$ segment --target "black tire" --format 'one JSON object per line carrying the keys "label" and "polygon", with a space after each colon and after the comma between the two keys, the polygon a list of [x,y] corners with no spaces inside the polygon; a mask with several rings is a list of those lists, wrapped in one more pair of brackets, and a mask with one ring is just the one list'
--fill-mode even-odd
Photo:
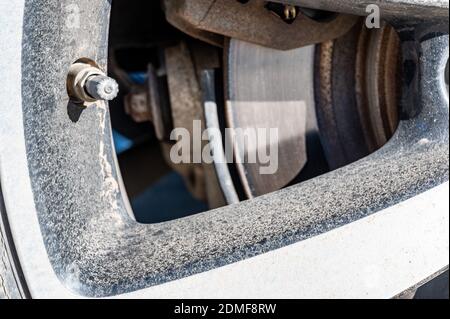
{"label": "black tire", "polygon": [[14,246],[13,246],[6,217],[6,211],[4,207],[3,200],[0,187],[0,299],[21,299],[25,298],[29,295],[24,288],[24,282],[21,270],[16,257]]}

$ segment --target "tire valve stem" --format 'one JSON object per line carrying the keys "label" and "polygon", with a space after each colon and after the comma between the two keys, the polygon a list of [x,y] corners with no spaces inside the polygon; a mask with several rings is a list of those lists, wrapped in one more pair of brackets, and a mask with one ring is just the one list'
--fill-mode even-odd
{"label": "tire valve stem", "polygon": [[89,95],[97,100],[102,100],[109,101],[114,99],[118,94],[118,86],[117,82],[113,79],[107,76],[103,75],[94,75],[89,77],[86,81],[85,88],[86,91]]}
{"label": "tire valve stem", "polygon": [[92,63],[76,62],[70,68],[67,81],[67,88],[69,96],[76,101],[83,102],[110,101],[114,99],[118,95],[119,89],[118,83],[113,78],[109,77],[102,71]]}

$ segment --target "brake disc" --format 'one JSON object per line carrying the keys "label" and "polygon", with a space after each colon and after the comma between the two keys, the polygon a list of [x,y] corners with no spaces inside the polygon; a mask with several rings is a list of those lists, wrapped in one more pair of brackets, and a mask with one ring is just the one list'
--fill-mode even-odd
{"label": "brake disc", "polygon": [[[197,92],[188,99],[181,94],[183,86],[171,87],[172,113],[176,126],[188,127],[192,117],[201,118],[211,112],[225,119],[226,128],[245,130],[250,129],[278,129],[278,167],[274,174],[261,175],[262,162],[249,162],[246,141],[234,141],[234,164],[239,178],[234,177],[232,188],[227,165],[215,161],[216,178],[227,203],[237,202],[237,193],[245,193],[239,197],[251,198],[281,189],[294,181],[299,182],[298,177],[308,163],[314,162],[316,158],[308,158],[313,147],[326,154],[325,168],[308,176],[312,178],[327,170],[338,168],[364,157],[384,145],[396,130],[398,119],[398,79],[399,41],[395,31],[385,24],[381,29],[367,30],[359,16],[346,16],[318,10],[263,1],[254,1],[247,3],[207,0],[196,3],[183,0],[165,0],[166,18],[174,25],[193,36],[218,46],[224,46],[225,104],[223,108],[215,104],[213,108],[204,101],[202,111],[199,82],[199,67],[196,62],[197,76],[192,72],[183,83],[195,84]],[[270,15],[267,3],[284,8],[292,8],[296,12],[291,14],[289,24]],[[172,66],[182,63],[178,58],[174,61],[167,59],[170,83],[181,80],[179,69]],[[344,3],[350,13],[363,14],[358,3],[354,4]],[[195,101],[196,109],[193,113],[187,101]],[[217,126],[213,118],[206,118],[206,128],[208,123]],[[392,10],[394,3],[388,2],[380,7],[388,6]],[[224,151],[224,146],[216,144],[215,148]],[[316,48],[304,44],[319,43]],[[303,48],[286,51],[279,50],[299,47]],[[271,143],[267,143],[261,147],[268,149]],[[327,9],[318,4],[316,9]],[[432,10],[441,12],[440,7]],[[215,85],[207,82],[206,87]],[[197,180],[205,180],[201,175]]]}
{"label": "brake disc", "polygon": [[[314,46],[288,51],[282,51],[271,49],[241,41],[232,39],[226,50],[226,99],[225,114],[228,127],[234,129],[268,129],[275,128],[278,132],[278,169],[275,174],[262,175],[260,170],[263,165],[259,163],[250,163],[239,158],[236,163],[246,195],[250,198],[277,190],[285,186],[295,178],[307,163],[306,146],[306,135],[309,130],[312,135],[316,133],[314,106],[313,77]],[[236,140],[234,147],[237,155],[241,154],[248,155],[248,145],[243,145],[242,141]],[[259,147],[265,148],[271,145],[267,144]]]}
{"label": "brake disc", "polygon": [[[320,134],[329,166],[333,169],[344,166],[369,154],[384,145],[395,132],[398,122],[398,89],[399,41],[396,33],[389,25],[383,25],[381,29],[368,30],[362,21],[346,34],[338,39],[318,45],[316,50],[310,47],[287,51],[270,49],[238,40],[232,39],[226,49],[226,93],[227,97],[225,114],[229,128],[277,128],[279,132],[279,168],[275,175],[260,175],[261,163],[253,164],[237,162],[236,164],[246,195],[250,198],[277,190],[289,184],[304,167],[308,160],[305,141],[307,135]],[[247,146],[236,140],[235,150],[237,154]]]}
{"label": "brake disc", "polygon": [[394,133],[398,123],[399,75],[399,40],[397,35],[391,27],[383,25],[381,29],[367,29],[362,21],[354,27],[349,33],[338,39],[326,42],[318,46],[316,57],[315,87],[318,119],[322,140],[330,167],[335,168],[341,167],[362,158],[383,146]]}

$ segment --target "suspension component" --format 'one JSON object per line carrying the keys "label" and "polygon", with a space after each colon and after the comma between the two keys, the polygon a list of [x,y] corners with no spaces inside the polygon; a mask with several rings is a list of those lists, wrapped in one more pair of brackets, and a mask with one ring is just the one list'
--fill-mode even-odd
{"label": "suspension component", "polygon": [[294,49],[338,38],[350,30],[358,20],[358,17],[344,14],[327,15],[327,20],[320,16],[318,20],[316,15],[305,15],[299,6],[287,5],[263,0],[241,1],[219,0],[203,0],[199,1],[179,0],[163,0],[167,21],[187,34],[211,44],[218,46],[225,46],[227,37],[253,43],[275,49],[282,50]]}

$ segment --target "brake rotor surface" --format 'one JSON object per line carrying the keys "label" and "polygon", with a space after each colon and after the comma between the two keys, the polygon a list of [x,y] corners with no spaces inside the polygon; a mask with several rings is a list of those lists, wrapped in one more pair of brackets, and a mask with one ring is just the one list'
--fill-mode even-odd
{"label": "brake rotor surface", "polygon": [[[278,170],[273,174],[262,175],[260,170],[264,163],[252,163],[237,160],[236,164],[246,195],[250,198],[275,191],[289,184],[299,173],[307,163],[306,140],[307,132],[316,131],[314,107],[313,72],[314,52],[313,46],[287,51],[280,51],[241,41],[232,39],[226,49],[226,94],[225,116],[229,128],[240,129],[277,129],[279,141],[278,148]],[[245,158],[250,150],[265,148],[269,147],[269,143],[262,145],[245,145],[238,140],[235,144],[235,154],[243,153]]]}
{"label": "brake rotor surface", "polygon": [[384,25],[379,29],[367,29],[363,22],[353,28],[348,34],[336,40],[326,42],[318,46],[316,57],[315,87],[316,97],[316,109],[322,141],[330,167],[334,169],[347,165],[368,155],[383,146],[395,132],[398,123],[399,79],[399,38],[391,26]]}

